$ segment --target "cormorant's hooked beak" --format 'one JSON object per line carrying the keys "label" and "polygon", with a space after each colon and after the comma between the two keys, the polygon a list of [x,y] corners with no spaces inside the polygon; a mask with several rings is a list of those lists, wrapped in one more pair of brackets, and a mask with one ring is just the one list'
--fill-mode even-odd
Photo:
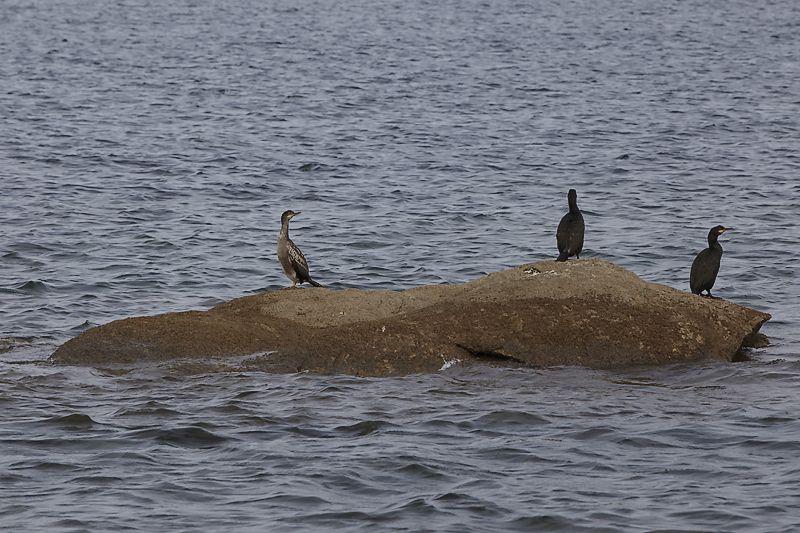
{"label": "cormorant's hooked beak", "polygon": [[719,231],[720,235],[721,234],[727,231],[733,230],[733,228],[724,228]]}
{"label": "cormorant's hooked beak", "polygon": [[291,216],[289,217],[292,218],[293,218],[293,217],[298,215],[302,213],[300,212],[293,212]]}

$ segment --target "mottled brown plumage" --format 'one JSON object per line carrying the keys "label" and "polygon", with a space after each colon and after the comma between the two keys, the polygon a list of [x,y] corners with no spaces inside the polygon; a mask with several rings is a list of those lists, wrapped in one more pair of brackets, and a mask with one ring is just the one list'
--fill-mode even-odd
{"label": "mottled brown plumage", "polygon": [[316,287],[322,287],[322,285],[310,278],[308,265],[306,260],[299,248],[293,243],[289,237],[289,220],[300,213],[287,210],[282,214],[281,221],[281,229],[277,246],[277,254],[283,270],[287,276],[293,283],[291,287],[295,288],[297,283],[301,284],[307,282]]}

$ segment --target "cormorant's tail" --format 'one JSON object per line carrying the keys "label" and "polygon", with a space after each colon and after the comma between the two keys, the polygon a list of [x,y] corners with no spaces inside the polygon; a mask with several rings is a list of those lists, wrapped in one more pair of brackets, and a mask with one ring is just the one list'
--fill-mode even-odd
{"label": "cormorant's tail", "polygon": [[324,288],[321,284],[309,278],[309,283],[314,286],[317,287]]}
{"label": "cormorant's tail", "polygon": [[564,262],[567,261],[568,257],[568,253],[566,252],[561,252],[556,261],[560,262]]}

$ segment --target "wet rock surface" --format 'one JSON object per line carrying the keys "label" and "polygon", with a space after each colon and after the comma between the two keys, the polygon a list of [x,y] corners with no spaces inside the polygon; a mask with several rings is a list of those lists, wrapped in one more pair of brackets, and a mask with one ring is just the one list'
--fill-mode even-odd
{"label": "wet rock surface", "polygon": [[487,357],[512,360],[539,366],[572,365],[606,368],[679,363],[703,358],[735,361],[742,347],[762,347],[769,342],[758,330],[770,315],[719,299],[711,299],[642,280],[634,274],[602,259],[570,260],[565,263],[542,261],[495,273],[464,284],[425,286],[399,292],[319,289],[284,289],[236,299],[207,311],[194,311],[120,320],[85,331],[56,350],[49,360],[57,364],[85,365],[120,371],[144,365],[156,365],[182,372],[241,371],[297,372],[306,370],[367,376],[384,376],[437,371],[448,361]]}

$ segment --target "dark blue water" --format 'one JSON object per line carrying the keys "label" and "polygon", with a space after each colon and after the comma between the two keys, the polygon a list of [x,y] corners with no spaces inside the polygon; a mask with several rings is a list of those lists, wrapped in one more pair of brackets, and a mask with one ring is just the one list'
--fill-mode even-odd
{"label": "dark blue water", "polygon": [[[800,231],[800,6],[793,1],[541,2],[262,2],[0,1],[0,398],[0,528],[15,531],[181,530],[290,531],[797,531],[800,520],[800,290],[797,283]],[[126,317],[209,307],[233,298],[289,285],[274,255],[281,211],[295,209],[291,237],[303,249],[315,278],[330,288],[403,289],[423,284],[464,282],[497,270],[556,256],[554,233],[570,188],[577,188],[588,231],[583,256],[606,258],[649,280],[688,290],[689,265],[714,224],[735,227],[721,238],[725,253],[715,295],[774,315],[762,329],[773,343],[742,364],[712,362],[621,372],[461,363],[431,375],[375,380],[323,375],[211,374],[176,376],[161,368],[115,376],[91,369],[54,367],[45,362],[56,346],[91,326]]]}

